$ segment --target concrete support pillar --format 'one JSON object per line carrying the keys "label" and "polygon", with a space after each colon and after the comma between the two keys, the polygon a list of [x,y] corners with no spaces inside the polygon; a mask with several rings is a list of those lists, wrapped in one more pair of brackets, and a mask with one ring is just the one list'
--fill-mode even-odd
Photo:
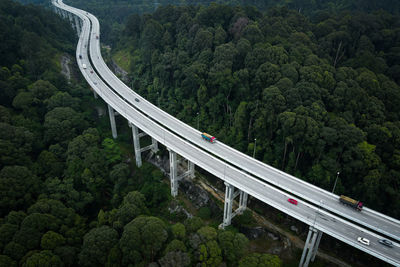
{"label": "concrete support pillar", "polygon": [[171,195],[174,197],[176,197],[178,193],[178,188],[177,165],[177,161],[176,152],[173,151],[169,149],[170,169],[170,175],[171,191]]}
{"label": "concrete support pillar", "polygon": [[69,20],[72,28],[76,30],[75,27],[75,25],[73,15],[72,13],[68,13]]}
{"label": "concrete support pillar", "polygon": [[68,12],[68,18],[70,22],[72,28],[75,29],[75,24],[73,22],[73,15],[72,14]]}
{"label": "concrete support pillar", "polygon": [[305,244],[299,265],[299,267],[307,267],[314,253],[316,253],[316,248],[317,238],[321,239],[320,238],[321,235],[322,237],[322,232],[318,231],[318,230],[311,226],[310,226],[309,230]]}
{"label": "concrete support pillar", "polygon": [[68,13],[68,18],[71,23],[72,23],[72,15],[69,11]]}
{"label": "concrete support pillar", "polygon": [[318,235],[316,243],[312,252],[311,262],[312,260],[312,263],[315,259],[318,249],[322,236],[323,232],[319,231],[318,230]]}
{"label": "concrete support pillar", "polygon": [[81,31],[79,22],[79,18],[76,16],[74,16],[75,22],[75,26],[77,33],[78,37],[79,36]]}
{"label": "concrete support pillar", "polygon": [[314,249],[316,243],[317,235],[318,237],[318,232],[316,231],[314,231],[310,245],[310,246],[307,257],[306,256],[306,260],[304,266],[307,267],[309,263],[313,253],[312,253]]}
{"label": "concrete support pillar", "polygon": [[189,176],[190,178],[194,178],[195,177],[194,173],[195,167],[194,163],[188,160],[188,168]]}
{"label": "concrete support pillar", "polygon": [[299,264],[299,267],[300,267],[304,266],[302,265],[308,248],[308,244],[310,240],[312,233],[313,233],[312,228],[311,226],[310,226],[308,234],[306,240],[304,248],[302,254]]}
{"label": "concrete support pillar", "polygon": [[94,98],[97,99],[98,99],[98,96],[95,90],[93,90]]}
{"label": "concrete support pillar", "polygon": [[234,186],[229,184],[225,182],[226,187],[225,196],[224,210],[222,228],[223,228],[230,225],[231,224],[232,216],[232,208],[234,196]]}
{"label": "concrete support pillar", "polygon": [[137,167],[141,167],[142,166],[141,151],[139,137],[138,129],[135,125],[131,123],[130,126],[131,124],[133,139],[135,153],[136,163]]}
{"label": "concrete support pillar", "polygon": [[248,194],[246,192],[242,191],[240,191],[239,206],[239,208],[238,209],[240,214],[244,213],[243,212],[247,207]]}
{"label": "concrete support pillar", "polygon": [[[243,212],[247,207],[248,194],[245,192],[238,189],[237,189],[235,193],[235,188],[231,185],[226,182],[225,181],[226,188],[225,197],[224,210],[223,221],[221,225],[218,227],[223,228],[231,224],[231,221],[236,215],[244,213]],[[240,196],[239,201],[239,207],[233,212],[232,208],[234,199],[238,196]]]}
{"label": "concrete support pillar", "polygon": [[159,151],[158,147],[158,143],[156,139],[152,138],[152,147],[151,149],[153,153],[157,153]]}
{"label": "concrete support pillar", "polygon": [[113,108],[109,105],[108,104],[108,109],[109,113],[110,121],[112,133],[113,138],[116,139],[117,137],[117,131],[116,127],[115,116]]}

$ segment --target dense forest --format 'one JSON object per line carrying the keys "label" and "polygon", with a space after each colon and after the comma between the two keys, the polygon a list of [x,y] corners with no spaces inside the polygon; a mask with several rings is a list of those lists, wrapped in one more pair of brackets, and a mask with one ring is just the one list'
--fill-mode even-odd
{"label": "dense forest", "polygon": [[[100,11],[103,21],[116,21],[102,28],[102,40],[113,45],[112,55],[124,55],[134,90],[180,119],[214,135],[220,140],[256,158],[330,191],[339,170],[340,174],[335,193],[343,193],[364,201],[368,206],[400,219],[399,179],[400,175],[400,22],[397,2],[392,3],[392,13],[382,10],[371,12],[391,1],[362,1],[355,11],[357,1],[245,1],[257,7],[240,7],[243,1],[225,1],[221,4],[202,2],[206,6],[185,6],[192,1],[180,1],[178,6],[161,6],[175,2],[110,1],[103,5],[96,1],[72,1],[77,6],[92,5],[92,12]],[[94,99],[85,81],[76,72],[71,81],[60,74],[62,54],[75,54],[76,36],[68,23],[44,8],[30,5],[23,6],[10,0],[2,0],[0,7],[0,126],[0,266],[229,266],[280,266],[285,263],[275,255],[257,253],[250,241],[233,226],[224,231],[218,229],[219,218],[214,221],[208,208],[193,211],[194,217],[189,218],[181,213],[170,211],[171,202],[187,205],[180,199],[172,200],[162,172],[148,163],[139,168],[134,165],[130,141],[129,128],[116,140],[111,139],[107,117],[99,117],[97,110],[104,108],[104,102]],[[252,222],[250,213],[234,218],[244,224]],[[143,4],[142,10],[131,11],[130,3]],[[38,4],[45,1],[19,1]]]}
{"label": "dense forest", "polygon": [[[275,7],[285,7],[296,10],[301,13],[313,18],[317,18],[326,14],[337,14],[343,11],[356,11],[371,12],[382,9],[395,14],[400,14],[400,1],[392,0],[296,0],[218,0],[214,1],[208,0],[156,0],[152,1],[144,0],[115,0],[111,1],[107,0],[65,0],[66,3],[83,9],[93,13],[99,18],[101,23],[103,36],[102,41],[112,45],[116,44],[123,30],[125,23],[131,13],[139,14],[152,13],[159,7],[171,5],[178,6],[194,6],[203,5],[207,6],[213,3],[223,4],[233,6],[243,6],[245,10],[254,7],[260,12],[264,12]],[[35,0],[40,1],[48,2],[46,0]],[[23,0],[29,2],[33,0]]]}
{"label": "dense forest", "polygon": [[105,105],[99,100],[95,100],[85,81],[75,72],[76,77],[69,81],[61,74],[60,57],[67,53],[75,54],[76,37],[68,23],[49,11],[35,6],[23,6],[10,0],[5,0],[0,3],[1,42],[0,51],[0,217],[0,266],[38,266],[154,266],[218,266],[223,263],[229,266],[281,266],[282,262],[277,256],[252,252],[249,247],[249,240],[234,228],[228,231],[218,230],[217,224],[204,221],[211,219],[208,208],[198,212],[199,217],[188,217],[176,212],[167,210],[171,200],[168,184],[164,181],[162,172],[148,163],[139,168],[134,166],[131,153],[131,144],[119,143],[110,138],[108,117],[99,118],[96,110]]}
{"label": "dense forest", "polygon": [[298,11],[285,8],[271,8],[264,14],[253,8],[212,4],[206,7],[184,6],[167,6],[158,8],[153,14],[131,15],[119,37],[115,54],[123,53],[128,63],[134,89],[178,118],[212,134],[222,141],[252,156],[256,138],[256,158],[323,188],[331,191],[338,171],[340,174],[335,193],[349,195],[364,201],[367,206],[400,219],[400,192],[399,188],[400,154],[400,17],[381,10],[369,13],[347,11],[336,13],[321,12],[311,20]]}
{"label": "dense forest", "polygon": [[[116,44],[119,36],[123,29],[123,25],[132,13],[138,14],[153,13],[158,7],[170,5],[179,6],[193,5],[191,6],[206,5],[213,3],[225,4],[232,6],[255,7],[258,11],[263,12],[275,7],[285,7],[296,10],[312,18],[325,15],[323,13],[336,14],[348,10],[356,11],[371,12],[381,9],[385,10],[394,14],[400,14],[400,1],[392,0],[156,0],[152,1],[146,0],[84,0],[64,0],[65,3],[91,12],[99,18],[101,23],[103,36],[102,41],[108,44]],[[49,6],[51,0],[16,0],[25,4],[39,4]]]}

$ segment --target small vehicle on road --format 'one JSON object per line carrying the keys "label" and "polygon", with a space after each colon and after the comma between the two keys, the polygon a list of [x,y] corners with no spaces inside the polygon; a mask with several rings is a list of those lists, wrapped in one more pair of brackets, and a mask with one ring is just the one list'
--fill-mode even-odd
{"label": "small vehicle on road", "polygon": [[289,202],[294,205],[297,205],[298,203],[298,201],[294,199],[290,198],[289,197],[288,202]]}
{"label": "small vehicle on road", "polygon": [[361,211],[363,207],[363,203],[359,201],[355,200],[343,195],[341,195],[339,199],[340,203],[347,205],[359,211]]}
{"label": "small vehicle on road", "polygon": [[363,237],[359,237],[358,236],[357,241],[365,245],[369,246],[370,245],[370,241],[367,239]]}
{"label": "small vehicle on road", "polygon": [[93,73],[93,70],[91,70],[90,73]]}
{"label": "small vehicle on road", "polygon": [[210,135],[206,133],[202,133],[201,136],[203,139],[211,143],[215,143],[216,139],[215,137]]}
{"label": "small vehicle on road", "polygon": [[135,98],[136,103],[137,102],[141,102],[140,101],[138,98]]}
{"label": "small vehicle on road", "polygon": [[380,239],[382,240],[377,241],[381,244],[392,248],[393,247],[393,243],[391,241],[384,239]]}

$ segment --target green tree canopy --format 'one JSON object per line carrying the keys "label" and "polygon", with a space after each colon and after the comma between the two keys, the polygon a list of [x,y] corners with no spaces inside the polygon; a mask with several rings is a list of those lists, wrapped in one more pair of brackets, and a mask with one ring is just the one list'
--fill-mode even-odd
{"label": "green tree canopy", "polygon": [[111,248],[118,243],[118,233],[113,229],[107,226],[100,226],[102,227],[95,228],[88,232],[84,237],[81,253],[80,251],[79,256],[79,264],[83,266],[87,266],[102,265],[107,261],[108,254]]}

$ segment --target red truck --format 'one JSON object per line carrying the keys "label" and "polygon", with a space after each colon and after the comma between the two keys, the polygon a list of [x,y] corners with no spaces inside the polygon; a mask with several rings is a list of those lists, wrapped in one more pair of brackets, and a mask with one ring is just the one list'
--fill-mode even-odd
{"label": "red truck", "polygon": [[363,207],[363,203],[359,201],[355,200],[343,195],[341,195],[339,201],[344,204],[347,205],[348,205],[358,210],[359,211],[361,211]]}

